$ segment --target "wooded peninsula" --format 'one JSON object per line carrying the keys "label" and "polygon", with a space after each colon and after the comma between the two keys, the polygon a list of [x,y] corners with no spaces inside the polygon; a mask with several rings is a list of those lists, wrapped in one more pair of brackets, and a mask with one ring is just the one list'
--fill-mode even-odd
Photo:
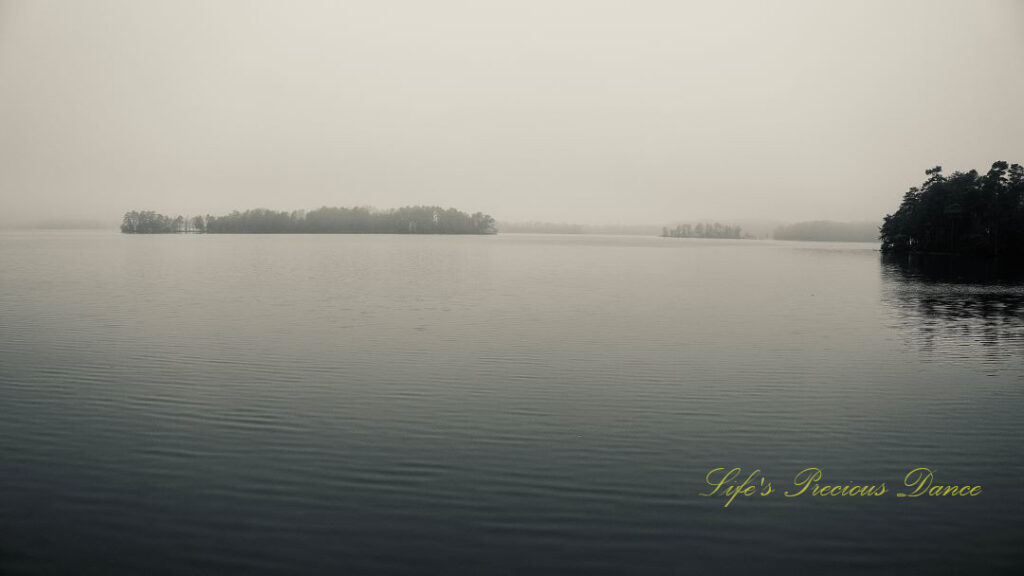
{"label": "wooded peninsula", "polygon": [[925,171],[928,178],[920,187],[914,187],[905,193],[898,211],[886,216],[880,229],[881,251],[888,253],[949,253],[999,257],[1024,258],[1024,168],[1019,164],[1008,165],[1006,161],[997,161],[984,176],[974,170],[943,176],[941,166]]}
{"label": "wooded peninsula", "polygon": [[407,206],[397,209],[381,210],[365,207],[323,207],[309,211],[275,211],[267,209],[253,209],[221,216],[172,217],[151,211],[130,211],[124,215],[121,226],[122,233],[135,234],[201,233],[286,234],[497,234],[492,216],[478,212],[469,214],[454,209],[431,206]]}

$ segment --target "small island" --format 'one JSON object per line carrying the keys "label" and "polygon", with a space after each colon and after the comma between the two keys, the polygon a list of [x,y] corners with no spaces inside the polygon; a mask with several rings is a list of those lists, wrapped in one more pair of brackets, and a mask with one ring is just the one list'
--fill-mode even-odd
{"label": "small island", "polygon": [[773,234],[774,240],[795,241],[848,242],[876,242],[878,238],[878,227],[876,222],[841,222],[820,220],[799,222],[778,227]]}
{"label": "small island", "polygon": [[698,238],[739,239],[743,237],[741,227],[737,226],[724,225],[718,222],[712,223],[699,223],[695,225],[687,224],[679,224],[673,228],[663,227],[661,237],[683,238]]}
{"label": "small island", "polygon": [[1024,168],[1019,164],[1008,165],[1006,161],[997,161],[984,176],[973,170],[944,176],[939,166],[925,171],[928,178],[920,187],[914,187],[905,193],[898,211],[885,217],[880,229],[881,251],[889,254],[912,253],[957,254],[994,257],[1024,261]]}
{"label": "small island", "polygon": [[151,211],[131,211],[124,214],[120,232],[128,234],[222,233],[261,234],[497,234],[492,216],[477,212],[470,215],[452,208],[447,209],[435,206],[410,206],[388,210],[378,210],[366,207],[325,207],[306,212],[302,210],[290,212],[265,209],[253,209],[221,216],[171,217]]}

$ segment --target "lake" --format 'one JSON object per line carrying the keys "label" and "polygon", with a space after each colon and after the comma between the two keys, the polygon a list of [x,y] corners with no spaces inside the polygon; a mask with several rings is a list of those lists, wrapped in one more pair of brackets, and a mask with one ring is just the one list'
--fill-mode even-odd
{"label": "lake", "polygon": [[[1019,283],[963,278],[881,258],[876,245],[595,236],[121,235],[111,231],[0,233],[0,574],[552,574],[801,573],[1012,573],[1024,560],[1024,287]],[[761,472],[778,491],[767,496],[705,497],[708,471],[721,467]],[[886,484],[890,493],[874,497],[783,496],[808,466],[823,470],[822,484]],[[983,486],[979,497],[896,498],[907,473],[918,466],[933,469],[936,483]]]}

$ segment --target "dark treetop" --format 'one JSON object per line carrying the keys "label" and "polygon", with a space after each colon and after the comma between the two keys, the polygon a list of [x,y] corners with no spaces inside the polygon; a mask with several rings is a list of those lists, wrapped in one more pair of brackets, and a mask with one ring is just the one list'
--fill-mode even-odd
{"label": "dark treetop", "polygon": [[914,187],[905,194],[898,210],[893,214],[886,216],[880,230],[881,248],[883,252],[954,253],[1006,257],[1024,260],[1024,168],[1018,164],[1009,165],[1002,160],[993,164],[987,174],[981,175],[975,170],[944,176],[939,166],[926,171],[928,178],[920,188]]}
{"label": "dark treetop", "polygon": [[235,211],[225,216],[170,217],[150,211],[132,211],[125,214],[120,228],[123,233],[334,233],[436,234],[493,234],[497,232],[493,217],[479,212],[470,215],[452,208],[446,209],[434,206],[409,206],[390,210],[379,210],[363,207],[324,207],[310,211],[281,212],[265,209],[255,209],[242,212]]}

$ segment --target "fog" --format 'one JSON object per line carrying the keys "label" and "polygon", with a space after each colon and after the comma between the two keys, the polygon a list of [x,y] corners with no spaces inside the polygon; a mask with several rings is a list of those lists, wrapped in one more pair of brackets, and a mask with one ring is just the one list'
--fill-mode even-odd
{"label": "fog", "polygon": [[0,1],[0,224],[90,218],[116,222],[127,209],[216,214],[256,207],[289,210],[327,205],[392,207],[433,203],[487,213],[500,220],[657,225],[686,220],[874,220],[895,209],[904,190],[921,182],[926,167],[985,170],[994,160],[1024,162],[1024,2],[1005,1],[739,2],[474,1],[392,2],[103,2]]}

